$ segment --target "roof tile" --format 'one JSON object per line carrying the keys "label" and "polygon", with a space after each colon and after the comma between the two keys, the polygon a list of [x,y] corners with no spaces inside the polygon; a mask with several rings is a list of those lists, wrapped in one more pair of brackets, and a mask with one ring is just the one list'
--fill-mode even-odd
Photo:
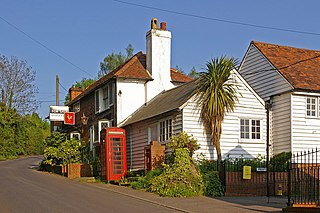
{"label": "roof tile", "polygon": [[263,55],[270,61],[281,74],[295,89],[299,89],[316,91],[320,91],[320,51],[315,50],[311,50],[286,46],[282,46],[278,45],[265,43],[261,42],[253,41],[252,44],[260,50]]}

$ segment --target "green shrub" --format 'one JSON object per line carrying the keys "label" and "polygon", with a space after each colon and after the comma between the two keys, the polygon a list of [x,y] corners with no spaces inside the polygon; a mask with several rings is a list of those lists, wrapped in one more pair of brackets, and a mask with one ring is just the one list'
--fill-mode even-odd
{"label": "green shrub", "polygon": [[287,169],[287,165],[290,160],[291,160],[292,154],[291,152],[283,152],[274,156],[270,159],[270,163],[272,167],[272,171],[286,171]]}
{"label": "green shrub", "polygon": [[150,186],[153,178],[160,175],[163,171],[163,170],[158,168],[158,169],[153,170],[148,172],[147,173],[145,176],[138,177],[138,180],[130,183],[130,186],[135,189],[148,189]]}
{"label": "green shrub", "polygon": [[68,140],[66,139],[66,135],[62,133],[54,132],[52,135],[48,137],[46,141],[47,143],[47,148],[45,148],[44,152],[44,156],[45,158],[43,162],[45,164],[53,165],[66,164],[73,163],[77,163],[81,162],[81,154],[80,150],[82,149],[82,146],[80,141],[75,139]]}
{"label": "green shrub", "polygon": [[224,194],[224,188],[219,177],[219,173],[216,171],[209,170],[204,173],[201,174],[204,185],[204,194],[207,196],[215,196],[213,197],[219,196],[223,196]]}
{"label": "green shrub", "polygon": [[172,153],[174,160],[172,164],[166,165],[164,167],[164,171],[160,175],[153,178],[149,187],[148,191],[157,193],[161,196],[178,197],[183,197],[194,196],[203,194],[203,185],[201,176],[199,172],[196,168],[189,154],[189,149],[185,148],[176,148]]}

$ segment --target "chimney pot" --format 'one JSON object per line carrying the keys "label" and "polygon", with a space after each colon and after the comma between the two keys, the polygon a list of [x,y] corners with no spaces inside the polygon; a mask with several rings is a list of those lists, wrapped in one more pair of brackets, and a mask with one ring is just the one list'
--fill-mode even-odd
{"label": "chimney pot", "polygon": [[166,30],[166,22],[161,22],[160,25],[160,29],[162,30]]}
{"label": "chimney pot", "polygon": [[151,29],[158,29],[158,19],[154,18],[152,18],[151,21]]}

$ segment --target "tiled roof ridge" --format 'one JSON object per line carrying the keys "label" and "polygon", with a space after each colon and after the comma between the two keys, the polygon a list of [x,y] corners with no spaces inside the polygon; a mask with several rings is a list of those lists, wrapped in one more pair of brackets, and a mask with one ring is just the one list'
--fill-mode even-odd
{"label": "tiled roof ridge", "polygon": [[86,95],[90,93],[93,89],[97,87],[104,82],[109,79],[116,75],[117,72],[123,68],[126,64],[131,62],[131,64],[134,63],[134,60],[131,59],[137,58],[143,54],[142,51],[140,51],[134,55],[125,62],[122,64],[118,66],[110,72],[100,78],[90,85],[84,89],[82,93],[73,100],[68,103],[69,104],[73,103],[79,100]]}
{"label": "tiled roof ridge", "polygon": [[143,55],[142,51],[140,51],[137,53],[129,59],[123,64],[121,64],[123,65],[118,67],[120,68],[116,71],[115,71],[114,75],[117,76],[119,76],[121,74],[127,69],[131,66],[137,61],[135,60],[139,60],[139,57]]}
{"label": "tiled roof ridge", "polygon": [[256,45],[261,45],[272,46],[282,48],[286,48],[300,50],[311,52],[313,52],[320,53],[320,50],[313,50],[305,48],[295,47],[286,45],[282,45],[270,43],[258,41],[253,40],[251,43],[253,44],[261,51],[259,47]]}

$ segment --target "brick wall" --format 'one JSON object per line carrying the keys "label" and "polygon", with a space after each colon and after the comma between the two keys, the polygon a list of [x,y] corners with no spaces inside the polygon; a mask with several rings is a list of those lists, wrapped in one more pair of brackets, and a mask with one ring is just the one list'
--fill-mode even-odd
{"label": "brick wall", "polygon": [[[267,196],[267,172],[251,172],[251,179],[247,180],[248,179],[243,179],[243,172],[226,172],[226,189],[225,196]],[[278,195],[278,189],[280,183],[282,186],[282,195],[287,195],[287,186],[286,188],[287,180],[287,172],[269,172],[269,195],[272,196]]]}

